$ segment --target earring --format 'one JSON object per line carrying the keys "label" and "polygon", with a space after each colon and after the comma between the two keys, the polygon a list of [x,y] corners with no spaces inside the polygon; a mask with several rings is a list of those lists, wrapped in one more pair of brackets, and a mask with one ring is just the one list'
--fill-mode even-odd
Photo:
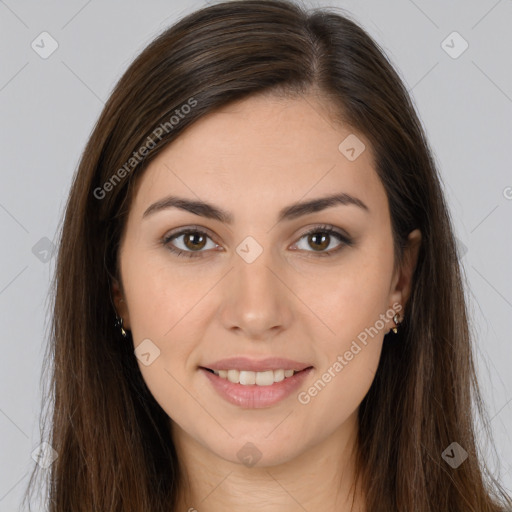
{"label": "earring", "polygon": [[123,322],[122,318],[118,317],[116,317],[115,326],[116,328],[120,328],[120,329],[122,336],[126,338],[127,336],[127,334],[124,328],[123,327]]}
{"label": "earring", "polygon": [[395,323],[395,327],[392,327],[391,329],[395,335],[398,331],[398,327],[402,322],[398,313],[396,313],[393,318],[393,320]]}

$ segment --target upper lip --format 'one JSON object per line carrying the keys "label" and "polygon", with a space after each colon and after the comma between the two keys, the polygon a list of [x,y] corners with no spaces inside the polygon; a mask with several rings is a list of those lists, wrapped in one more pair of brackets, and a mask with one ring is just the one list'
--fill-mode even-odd
{"label": "upper lip", "polygon": [[258,372],[281,369],[288,370],[294,370],[301,371],[313,365],[288,359],[275,357],[258,360],[252,359],[245,357],[233,357],[216,361],[212,363],[206,364],[201,367],[213,370],[224,370],[235,369],[240,371],[244,370]]}

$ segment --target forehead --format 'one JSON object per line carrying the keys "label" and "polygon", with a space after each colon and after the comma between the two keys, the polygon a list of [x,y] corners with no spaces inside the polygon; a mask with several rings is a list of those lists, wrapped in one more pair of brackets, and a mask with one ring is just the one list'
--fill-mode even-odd
{"label": "forehead", "polygon": [[233,211],[242,205],[254,204],[260,208],[264,206],[278,210],[282,205],[313,197],[340,192],[356,195],[366,204],[372,203],[378,207],[386,205],[385,192],[375,171],[371,145],[363,135],[332,120],[329,104],[313,96],[300,96],[289,98],[265,95],[257,95],[238,101],[204,116],[189,127],[151,162],[137,185],[133,209],[140,211],[168,193],[184,195],[192,199],[199,198],[213,203],[233,206]]}

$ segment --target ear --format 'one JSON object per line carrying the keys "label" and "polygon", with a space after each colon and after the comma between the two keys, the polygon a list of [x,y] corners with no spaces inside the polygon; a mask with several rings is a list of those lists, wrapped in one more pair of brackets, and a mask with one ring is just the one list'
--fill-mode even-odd
{"label": "ear", "polygon": [[410,296],[412,285],[412,279],[417,263],[418,256],[422,238],[421,232],[418,228],[409,233],[406,247],[404,249],[402,265],[395,274],[392,285],[391,292],[392,290],[391,299],[392,303],[398,302],[404,310]]}
{"label": "ear", "polygon": [[116,278],[115,280],[114,278],[112,286],[112,294],[116,311],[118,316],[123,319],[123,327],[126,329],[130,329],[130,323],[128,309],[127,305],[122,288],[122,287]]}

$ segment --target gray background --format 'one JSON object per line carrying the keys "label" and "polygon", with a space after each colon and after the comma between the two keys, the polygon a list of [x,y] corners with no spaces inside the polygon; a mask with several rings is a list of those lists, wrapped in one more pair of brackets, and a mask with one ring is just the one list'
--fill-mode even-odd
{"label": "gray background", "polygon": [[[0,511],[16,511],[33,462],[31,454],[40,443],[38,421],[41,394],[40,377],[48,324],[47,295],[55,259],[51,257],[49,240],[56,242],[56,234],[73,174],[88,137],[108,95],[130,62],[157,34],[181,16],[203,6],[204,2],[151,0],[147,2],[85,0],[33,2],[18,0],[0,1],[0,85],[1,159],[0,220],[1,238],[0,295],[2,348],[0,360],[0,438],[1,456],[0,479]],[[307,3],[345,8],[381,44],[409,88],[426,131],[441,173],[460,247],[477,342],[476,360],[501,463],[500,479],[512,490],[512,445],[511,441],[512,411],[512,347],[510,334],[512,311],[511,230],[512,208],[511,136],[512,132],[512,0],[452,1],[392,0],[339,1]],[[50,49],[49,38],[42,44],[39,35],[46,30],[58,43],[58,49],[45,60],[31,48],[32,41]],[[484,442],[483,448],[491,470],[497,468],[495,457]],[[464,41],[448,35],[456,30],[470,46],[455,59]]]}

